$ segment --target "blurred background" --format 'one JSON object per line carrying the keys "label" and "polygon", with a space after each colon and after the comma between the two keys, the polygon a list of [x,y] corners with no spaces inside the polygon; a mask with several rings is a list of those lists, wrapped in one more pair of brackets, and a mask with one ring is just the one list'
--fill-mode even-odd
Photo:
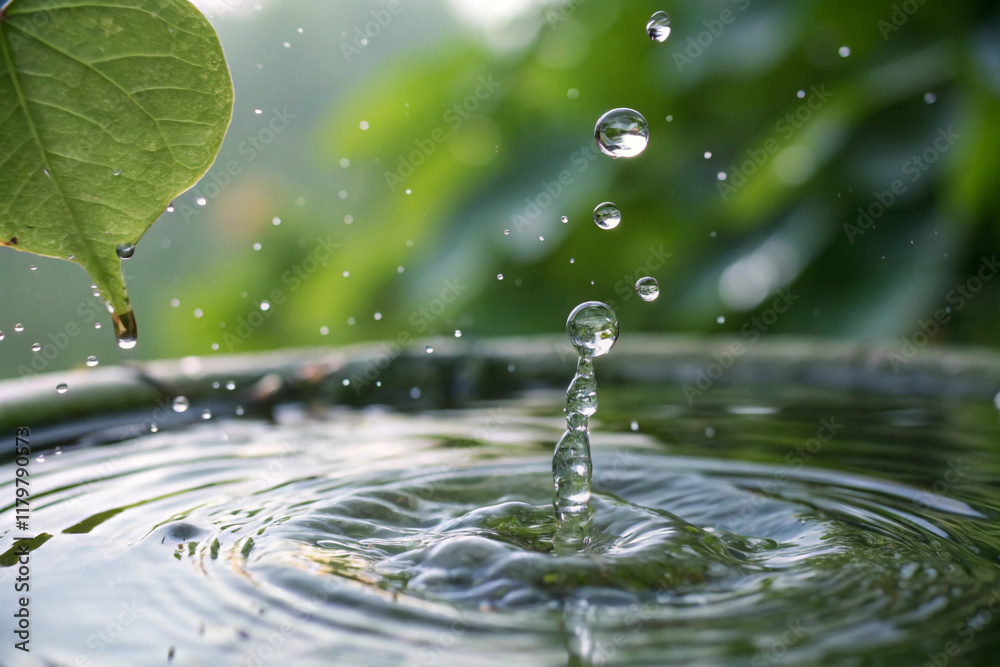
{"label": "blurred background", "polygon": [[[562,332],[568,311],[586,299],[614,302],[624,331],[732,335],[749,343],[761,336],[792,334],[911,341],[942,310],[932,344],[998,345],[1000,270],[989,261],[1000,248],[1000,5],[991,1],[712,0],[678,3],[638,0],[195,0],[218,28],[236,86],[235,116],[217,163],[199,186],[180,197],[143,238],[124,270],[141,332],[136,350],[118,351],[108,317],[81,269],[65,262],[0,249],[0,378],[80,367],[92,355],[104,366],[128,359],[224,354],[373,340],[394,341],[403,348],[416,338],[517,336]],[[613,107],[633,107],[648,119],[651,141],[641,157],[617,161],[597,153],[593,136],[596,119]],[[620,227],[606,232],[593,223],[592,210],[610,200],[623,210]],[[656,10],[669,12],[673,32],[663,44],[650,41],[644,30]],[[642,303],[631,287],[643,275],[654,275],[663,290],[654,303]]]}

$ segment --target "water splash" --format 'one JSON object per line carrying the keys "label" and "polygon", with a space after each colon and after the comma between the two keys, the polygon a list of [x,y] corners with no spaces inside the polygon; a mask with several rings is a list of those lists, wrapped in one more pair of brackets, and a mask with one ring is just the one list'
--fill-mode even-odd
{"label": "water splash", "polygon": [[555,447],[552,468],[555,491],[553,505],[559,526],[556,538],[557,544],[568,549],[577,549],[585,544],[589,525],[592,472],[589,432],[589,417],[596,412],[598,405],[597,384],[593,366],[593,358],[607,354],[617,339],[619,332],[618,320],[613,310],[604,303],[591,301],[577,306],[568,317],[566,328],[571,342],[579,355],[576,373],[567,391],[566,402],[567,429]]}

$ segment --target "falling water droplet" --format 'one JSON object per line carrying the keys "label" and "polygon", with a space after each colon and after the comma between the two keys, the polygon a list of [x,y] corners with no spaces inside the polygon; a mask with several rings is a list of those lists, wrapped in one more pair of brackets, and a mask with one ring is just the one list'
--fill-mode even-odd
{"label": "falling water droplet", "polygon": [[657,11],[652,16],[646,27],[647,33],[651,40],[662,43],[669,37],[671,31],[670,24],[670,19],[667,13],[662,11]]}
{"label": "falling water droplet", "polygon": [[616,228],[621,223],[621,213],[615,204],[608,202],[604,202],[597,206],[594,211],[594,221],[600,229],[608,230]]}
{"label": "falling water droplet", "polygon": [[175,412],[179,413],[183,413],[187,411],[190,406],[189,400],[184,396],[178,396],[173,400],[172,404],[172,408]]}
{"label": "falling water droplet", "polygon": [[89,356],[86,361],[86,365],[89,367],[95,367],[99,365],[99,359],[95,356]]}
{"label": "falling water droplet", "polygon": [[56,387],[56,391],[60,394],[64,394],[68,391],[69,387],[66,383],[59,383]]}
{"label": "falling water droplet", "polygon": [[635,290],[642,300],[649,302],[654,301],[659,297],[659,286],[657,281],[652,277],[643,277],[638,280],[635,285]]}
{"label": "falling water droplet", "polygon": [[134,254],[135,250],[135,244],[122,244],[117,246],[116,250],[117,254],[122,260],[126,260],[131,258]]}
{"label": "falling water droplet", "polygon": [[644,117],[637,111],[626,108],[619,108],[610,111],[601,116],[595,127],[595,137],[602,152],[614,158],[628,157],[634,157],[643,152],[647,145],[649,136],[648,125]]}

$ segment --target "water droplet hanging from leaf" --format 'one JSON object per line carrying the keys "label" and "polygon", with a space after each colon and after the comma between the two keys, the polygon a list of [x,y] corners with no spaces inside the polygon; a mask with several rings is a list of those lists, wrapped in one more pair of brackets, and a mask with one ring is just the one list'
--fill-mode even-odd
{"label": "water droplet hanging from leaf", "polygon": [[[177,196],[197,183],[213,163],[232,117],[233,85],[219,40],[209,21],[187,0],[131,0],[127,6],[92,4],[57,5],[47,0],[14,0],[0,16],[0,212],[0,245],[55,258],[71,258],[88,272],[109,307],[120,347],[134,347],[138,331],[122,274],[118,247],[132,247]],[[96,25],[114,25],[114,34],[107,36],[92,28]]]}

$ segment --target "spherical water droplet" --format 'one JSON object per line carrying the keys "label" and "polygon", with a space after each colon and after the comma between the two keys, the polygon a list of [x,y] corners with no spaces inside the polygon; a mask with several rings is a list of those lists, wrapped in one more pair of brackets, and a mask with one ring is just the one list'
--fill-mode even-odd
{"label": "spherical water droplet", "polygon": [[95,367],[99,365],[99,359],[95,356],[89,356],[86,361],[86,365],[89,367]]}
{"label": "spherical water droplet", "polygon": [[937,99],[936,95],[932,92],[929,92],[924,95],[924,102],[929,105],[935,103]]}
{"label": "spherical water droplet", "polygon": [[267,301],[262,301],[259,306],[261,311],[266,311],[270,310],[271,304]]}
{"label": "spherical water droplet", "polygon": [[203,411],[201,416],[203,420],[210,420],[212,416],[212,414],[210,410],[207,409]]}
{"label": "spherical water droplet", "polygon": [[174,212],[175,208],[173,205],[173,203],[166,208],[166,212],[169,213],[170,213]]}
{"label": "spherical water droplet", "polygon": [[497,279],[501,281],[504,279],[503,274],[498,274],[497,277]]}
{"label": "spherical water droplet", "polygon": [[228,381],[226,384],[226,389],[230,391],[231,391],[235,390],[237,385],[234,381]]}
{"label": "spherical water droplet", "polygon": [[131,258],[134,254],[135,250],[135,245],[131,244],[122,244],[117,246],[116,250],[117,254],[122,260],[126,260]]}
{"label": "spherical water droplet", "polygon": [[594,221],[600,229],[608,230],[616,228],[621,223],[621,214],[616,205],[610,202],[603,202],[594,211]]}
{"label": "spherical water droplet", "polygon": [[564,216],[566,215],[560,217],[561,221],[563,224],[567,224],[569,221],[569,220],[568,216]]}
{"label": "spherical water droplet", "polygon": [[157,424],[153,423],[150,426],[150,432],[153,433],[157,433],[159,429]]}
{"label": "spherical water droplet", "polygon": [[14,331],[17,333],[20,333],[24,331],[24,325],[20,323],[16,323],[14,327]]}
{"label": "spherical water droplet", "polygon": [[670,26],[670,19],[667,13],[662,11],[657,11],[652,16],[646,27],[647,33],[651,40],[662,43],[669,37],[671,31]]}
{"label": "spherical water droplet", "polygon": [[657,281],[652,277],[643,277],[638,280],[635,285],[635,290],[642,300],[649,302],[654,301],[659,297],[659,286]]}
{"label": "spherical water droplet", "polygon": [[370,125],[367,121],[361,121],[359,125],[360,129],[363,131],[365,131],[369,129]]}
{"label": "spherical water droplet", "polygon": [[462,333],[461,330],[455,330],[454,335],[456,338],[460,338],[462,337]]}
{"label": "spherical water droplet", "polygon": [[40,352],[41,350],[41,345],[37,342],[33,344],[32,343],[31,350],[34,352]]}
{"label": "spherical water droplet", "polygon": [[595,137],[602,152],[614,158],[638,156],[646,148],[649,136],[648,125],[644,117],[635,110],[624,108],[619,108],[610,111],[601,116],[595,127]]}
{"label": "spherical water droplet", "polygon": [[272,219],[272,225],[275,226],[280,226],[282,221],[281,221],[280,217],[276,217]]}
{"label": "spherical water droplet", "polygon": [[30,271],[37,271],[37,266],[33,265],[30,265],[29,268]]}
{"label": "spherical water droplet", "polygon": [[428,354],[432,354],[434,352],[434,348],[432,346],[428,345],[427,345],[425,349]]}
{"label": "spherical water droplet", "polygon": [[724,316],[719,316],[717,319],[717,323],[720,324],[724,324],[726,320]]}
{"label": "spherical water droplet", "polygon": [[619,324],[614,311],[604,303],[593,301],[578,305],[570,314],[567,321],[567,333],[571,342],[581,356],[586,358],[601,356],[608,353],[617,339],[619,332]]}
{"label": "spherical water droplet", "polygon": [[843,58],[848,58],[851,54],[851,49],[847,46],[843,46],[838,49],[839,55]]}
{"label": "spherical water droplet", "polygon": [[508,229],[506,229],[503,231],[504,235],[509,236],[510,232],[510,230]]}
{"label": "spherical water droplet", "polygon": [[712,155],[712,152],[710,151],[705,151],[704,153],[704,157],[707,161],[707,159],[711,159]]}
{"label": "spherical water droplet", "polygon": [[199,206],[203,207],[207,205],[207,199],[203,197],[200,197],[195,200],[195,203]]}
{"label": "spherical water droplet", "polygon": [[255,251],[259,251],[262,249],[262,245],[258,242],[255,242],[252,246],[253,250]]}
{"label": "spherical water droplet", "polygon": [[806,94],[805,90],[800,90],[796,92],[797,98],[801,99],[805,98]]}
{"label": "spherical water droplet", "polygon": [[718,181],[724,181],[726,180],[728,176],[726,172],[718,172],[717,177]]}
{"label": "spherical water droplet", "polygon": [[630,430],[633,431],[638,431],[639,427],[639,426],[638,422],[633,420],[630,425]]}
{"label": "spherical water droplet", "polygon": [[174,399],[172,404],[172,408],[175,412],[179,413],[183,413],[187,411],[190,405],[189,400],[184,396],[179,396]]}
{"label": "spherical water droplet", "polygon": [[113,167],[113,176],[117,176],[121,175],[122,171],[123,170],[119,167],[115,167],[114,169]]}
{"label": "spherical water droplet", "polygon": [[65,394],[68,390],[69,386],[65,383],[59,383],[56,387],[56,389],[57,393],[61,394]]}
{"label": "spherical water droplet", "polygon": [[2,332],[4,331],[0,331],[0,341],[4,340],[5,336],[6,335]]}

